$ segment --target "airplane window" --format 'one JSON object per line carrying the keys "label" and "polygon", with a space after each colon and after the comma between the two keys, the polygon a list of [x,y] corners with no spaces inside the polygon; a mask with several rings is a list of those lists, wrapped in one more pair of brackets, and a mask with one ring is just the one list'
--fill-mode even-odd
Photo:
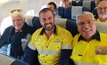
{"label": "airplane window", "polygon": [[0,28],[0,30],[1,36],[3,34],[4,30],[8,27],[12,25],[12,21],[11,16],[7,16],[9,17],[6,17],[2,20]]}
{"label": "airplane window", "polygon": [[34,9],[31,9],[26,12],[26,16],[34,16],[35,14]]}

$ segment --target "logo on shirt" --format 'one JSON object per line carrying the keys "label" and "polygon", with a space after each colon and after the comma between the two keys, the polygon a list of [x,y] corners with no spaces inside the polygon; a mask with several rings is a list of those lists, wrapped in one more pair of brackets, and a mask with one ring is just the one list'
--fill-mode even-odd
{"label": "logo on shirt", "polygon": [[61,40],[57,38],[57,40],[56,38],[54,42],[56,43],[60,43],[61,41]]}
{"label": "logo on shirt", "polygon": [[36,42],[40,42],[41,40],[42,39],[38,38],[34,41]]}
{"label": "logo on shirt", "polygon": [[107,55],[107,46],[96,46],[96,50],[95,48],[96,52],[96,55]]}

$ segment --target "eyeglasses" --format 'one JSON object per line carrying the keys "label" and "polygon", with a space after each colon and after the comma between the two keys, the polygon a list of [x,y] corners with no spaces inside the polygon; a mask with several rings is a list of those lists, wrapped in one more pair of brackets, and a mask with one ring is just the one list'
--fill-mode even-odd
{"label": "eyeglasses", "polygon": [[91,21],[83,22],[78,22],[77,24],[81,26],[86,25],[84,24],[89,24],[90,25],[94,23],[96,21],[94,20],[89,20]]}
{"label": "eyeglasses", "polygon": [[107,7],[97,7],[98,10],[103,10],[101,9],[107,10]]}
{"label": "eyeglasses", "polygon": [[15,9],[11,10],[11,13],[13,13],[17,11],[18,12],[22,12],[22,9]]}

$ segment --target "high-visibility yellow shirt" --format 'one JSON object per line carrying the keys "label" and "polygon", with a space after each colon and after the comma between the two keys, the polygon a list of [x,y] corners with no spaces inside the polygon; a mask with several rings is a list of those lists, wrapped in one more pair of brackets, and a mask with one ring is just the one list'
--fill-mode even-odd
{"label": "high-visibility yellow shirt", "polygon": [[38,52],[39,53],[38,58],[40,63],[44,65],[56,65],[58,63],[60,56],[61,49],[72,49],[71,46],[73,37],[70,32],[65,29],[62,28],[58,26],[57,27],[56,25],[53,33],[48,40],[44,32],[44,30],[45,29],[41,28],[34,32],[34,33],[31,39],[30,43],[33,47],[34,45],[34,47]]}
{"label": "high-visibility yellow shirt", "polygon": [[[101,22],[99,18],[95,21],[97,22]],[[106,23],[107,21],[107,20],[105,21]]]}
{"label": "high-visibility yellow shirt", "polygon": [[107,65],[107,34],[99,33],[98,35],[98,32],[95,36],[95,38],[89,42],[87,42],[83,39],[79,39],[81,38],[81,35],[79,34],[76,35],[73,40],[73,50],[72,54],[70,58],[72,58],[76,64],[77,63],[79,65]]}

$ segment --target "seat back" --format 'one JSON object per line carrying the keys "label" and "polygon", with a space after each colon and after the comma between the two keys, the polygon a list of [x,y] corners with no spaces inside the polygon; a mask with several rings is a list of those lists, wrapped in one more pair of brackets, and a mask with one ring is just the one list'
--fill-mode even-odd
{"label": "seat back", "polygon": [[[89,9],[85,8],[82,6],[73,6],[71,7],[66,8],[64,7],[58,7],[58,16],[59,14],[62,18],[71,19],[75,19],[74,15],[76,15],[73,13],[77,12],[78,12],[82,11],[80,12],[85,11],[89,11]],[[77,14],[78,14],[79,13],[77,13]],[[73,15],[72,16],[72,14],[73,14]]]}
{"label": "seat back", "polygon": [[65,18],[64,13],[64,9],[65,11],[64,7],[58,7],[57,11],[58,10],[57,12],[59,13],[57,14],[61,16],[61,18]]}
{"label": "seat back", "polygon": [[91,12],[91,1],[83,1],[83,7],[88,8]]}
{"label": "seat back", "polygon": [[67,7],[69,8],[65,8],[64,13],[64,17],[67,19],[73,19],[71,18],[72,14],[71,11],[72,13],[71,8],[73,7]]}
{"label": "seat back", "polygon": [[61,27],[66,29],[66,23],[67,19],[61,18],[58,19],[58,17],[55,22],[55,24],[60,25],[58,26],[62,26]]}
{"label": "seat back", "polygon": [[107,35],[107,28],[106,30],[107,26],[107,22],[95,22],[97,27],[97,29],[99,32],[106,33]]}
{"label": "seat back", "polygon": [[95,7],[95,2],[93,1],[83,1],[83,7],[87,8],[91,13]]}
{"label": "seat back", "polygon": [[26,16],[25,18],[25,22],[29,25],[33,27],[33,25],[32,21],[34,17],[35,16]]}
{"label": "seat back", "polygon": [[78,13],[79,15],[82,11],[82,8],[84,7],[80,6],[72,6],[72,14],[71,19],[76,20]]}
{"label": "seat back", "polygon": [[39,17],[33,16],[26,16],[25,19],[27,24],[35,28],[35,30],[41,27],[41,25],[39,21]]}

